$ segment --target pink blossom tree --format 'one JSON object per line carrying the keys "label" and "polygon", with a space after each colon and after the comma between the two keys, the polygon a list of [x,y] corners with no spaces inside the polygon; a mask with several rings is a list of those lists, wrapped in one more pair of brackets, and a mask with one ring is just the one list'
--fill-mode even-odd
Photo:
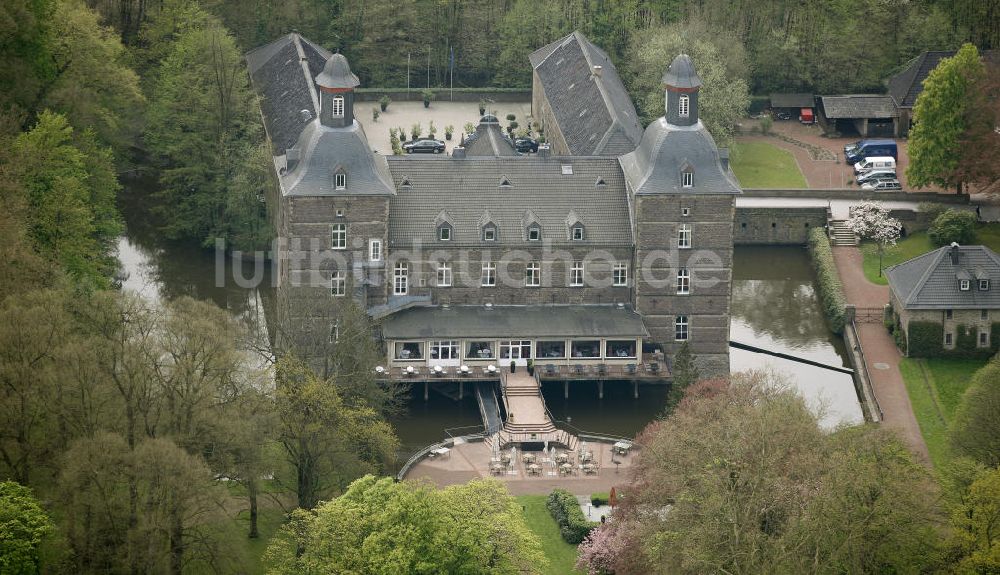
{"label": "pink blossom tree", "polygon": [[846,222],[847,226],[856,234],[862,238],[875,242],[878,246],[879,264],[879,277],[882,273],[882,259],[885,246],[894,246],[900,235],[902,226],[900,221],[890,216],[889,209],[879,202],[866,201],[852,206],[850,210],[851,217]]}

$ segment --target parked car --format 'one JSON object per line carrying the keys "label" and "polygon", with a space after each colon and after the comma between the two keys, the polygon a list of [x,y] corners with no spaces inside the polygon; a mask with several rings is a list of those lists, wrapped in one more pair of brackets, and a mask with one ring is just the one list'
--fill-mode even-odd
{"label": "parked car", "polygon": [[868,157],[877,156],[890,156],[895,159],[898,159],[898,150],[896,142],[890,139],[867,139],[859,141],[855,146],[849,148],[845,147],[845,158],[847,162],[852,165]]}
{"label": "parked car", "polygon": [[865,183],[860,187],[864,190],[887,191],[902,190],[901,184],[897,179],[887,179],[885,180],[881,180]]}
{"label": "parked car", "polygon": [[432,139],[422,139],[405,143],[402,147],[406,153],[434,153],[436,154],[445,152],[445,142],[440,140]]}
{"label": "parked car", "polygon": [[516,150],[521,153],[538,152],[539,143],[535,139],[524,137],[519,137],[514,140],[514,146]]}
{"label": "parked car", "polygon": [[896,166],[896,160],[890,156],[870,156],[853,165],[855,174],[863,174],[875,170],[895,170]]}
{"label": "parked car", "polygon": [[889,180],[898,179],[895,170],[887,169],[881,169],[879,170],[873,170],[861,175],[857,177],[857,184],[863,184],[883,180]]}

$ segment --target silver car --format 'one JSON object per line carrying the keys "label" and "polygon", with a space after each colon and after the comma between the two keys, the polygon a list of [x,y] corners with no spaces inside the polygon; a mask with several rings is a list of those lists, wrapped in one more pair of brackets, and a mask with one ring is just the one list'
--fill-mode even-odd
{"label": "silver car", "polygon": [[858,176],[856,181],[859,185],[877,181],[897,178],[896,172],[893,170],[873,170],[869,172]]}
{"label": "silver car", "polygon": [[874,181],[862,184],[861,188],[864,190],[885,191],[897,191],[902,189],[899,181],[895,179],[886,179],[884,180]]}

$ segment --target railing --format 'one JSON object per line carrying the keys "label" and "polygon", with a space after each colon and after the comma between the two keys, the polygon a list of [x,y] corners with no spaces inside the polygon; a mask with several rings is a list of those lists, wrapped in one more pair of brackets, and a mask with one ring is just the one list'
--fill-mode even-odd
{"label": "railing", "polygon": [[[567,422],[552,420],[557,427],[564,430],[567,428],[577,437],[584,440],[600,441],[613,443],[623,441],[637,445],[633,438],[595,433],[582,430]],[[551,413],[549,415],[551,420]],[[546,413],[548,412],[547,408]]]}
{"label": "railing", "polygon": [[467,443],[471,443],[479,441],[485,441],[487,434],[483,433],[479,433],[456,437],[451,439],[435,443],[425,447],[412,455],[402,466],[396,476],[396,481],[402,481],[405,476],[416,463],[427,456],[432,451],[444,447],[454,447],[458,440],[460,439]]}
{"label": "railing", "polygon": [[856,322],[852,319],[845,327],[844,337],[847,344],[850,348],[857,352],[859,359],[856,374],[860,388],[861,397],[866,398],[870,396],[874,408],[877,412],[878,418],[877,422],[884,420],[884,413],[881,407],[870,378],[867,366],[867,362],[856,326]]}
{"label": "railing", "polygon": [[855,319],[858,323],[877,324],[881,324],[884,322],[885,314],[885,308],[861,308],[855,307]]}

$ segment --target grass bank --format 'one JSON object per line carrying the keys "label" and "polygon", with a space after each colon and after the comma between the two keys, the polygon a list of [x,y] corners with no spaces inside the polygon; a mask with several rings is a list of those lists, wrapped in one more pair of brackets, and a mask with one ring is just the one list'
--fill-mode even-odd
{"label": "grass bank", "polygon": [[524,514],[527,525],[534,532],[541,542],[543,553],[550,561],[548,575],[578,575],[583,572],[574,569],[577,553],[576,547],[567,543],[562,539],[558,526],[546,508],[546,495],[523,495],[515,498],[524,508]]}
{"label": "grass bank", "polygon": [[[916,232],[897,242],[896,246],[886,248],[883,254],[882,261],[883,268],[898,264],[933,250],[937,248],[930,240],[925,232]],[[864,272],[867,279],[871,282],[886,286],[887,282],[884,273],[879,277],[879,259],[877,245],[870,243],[864,243],[861,247],[864,258]],[[977,243],[987,246],[1000,254],[1000,224],[992,223],[977,225]]]}
{"label": "grass bank", "polygon": [[731,159],[732,169],[743,188],[808,188],[807,183],[793,155],[789,152],[766,142],[748,141],[734,143]]}
{"label": "grass bank", "polygon": [[900,370],[904,380],[913,410],[929,452],[933,465],[940,471],[952,457],[948,439],[948,431],[951,420],[964,392],[970,383],[974,373],[985,364],[986,360],[932,358],[928,359],[904,358],[900,363]]}

